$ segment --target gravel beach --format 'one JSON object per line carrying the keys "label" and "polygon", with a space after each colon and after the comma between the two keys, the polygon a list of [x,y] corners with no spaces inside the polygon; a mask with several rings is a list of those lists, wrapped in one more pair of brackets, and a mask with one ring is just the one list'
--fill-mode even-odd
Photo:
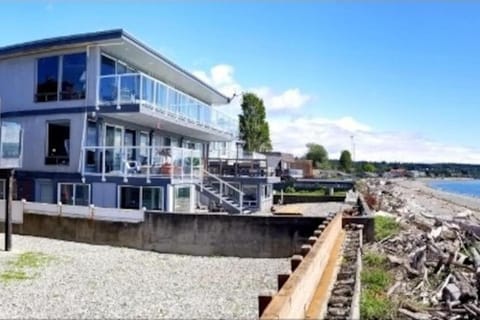
{"label": "gravel beach", "polygon": [[[276,289],[276,274],[289,272],[288,259],[253,259],[222,257],[199,257],[165,254],[121,248],[85,244],[33,237],[13,235],[13,252],[0,252],[0,319],[24,318],[154,318],[201,318],[205,319],[236,318],[250,319],[257,318],[257,296],[262,291]],[[45,260],[37,266],[24,267],[14,262],[27,252],[40,253]],[[4,279],[14,269],[21,272],[31,279]]]}
{"label": "gravel beach", "polygon": [[392,193],[397,197],[405,201],[407,205],[403,210],[417,213],[421,212],[428,215],[434,215],[452,218],[461,215],[467,214],[480,220],[480,198],[464,196],[442,191],[432,188],[428,184],[432,179],[418,179],[414,180],[406,179],[390,179]]}

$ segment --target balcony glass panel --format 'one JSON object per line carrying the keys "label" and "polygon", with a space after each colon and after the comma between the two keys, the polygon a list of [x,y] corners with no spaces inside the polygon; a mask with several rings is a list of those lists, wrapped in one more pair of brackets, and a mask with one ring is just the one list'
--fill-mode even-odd
{"label": "balcony glass panel", "polygon": [[221,112],[216,109],[170,87],[148,76],[138,73],[131,74],[110,75],[100,76],[99,101],[100,104],[131,103],[144,103],[154,110],[161,112],[166,112],[173,117],[191,122],[206,128],[229,134],[233,136],[237,134],[237,119]]}
{"label": "balcony glass panel", "polygon": [[[197,181],[201,178],[202,172],[201,154],[200,150],[195,150],[173,147],[154,147],[138,145],[136,146],[123,146],[119,147],[111,146],[84,146],[83,171],[83,175],[98,175],[127,177],[140,177],[153,178],[158,177],[171,178],[175,183]],[[105,153],[105,161],[96,162],[92,165],[88,163],[90,157],[101,159]]]}
{"label": "balcony glass panel", "polygon": [[157,83],[156,90],[156,100],[155,102],[158,108],[159,107],[161,109],[165,108],[167,104],[167,87],[160,83]]}
{"label": "balcony glass panel", "polygon": [[142,77],[142,100],[147,102],[151,105],[153,106],[155,102],[154,92],[154,88],[155,82],[151,79],[146,77]]}
{"label": "balcony glass panel", "polygon": [[140,85],[140,75],[136,74],[126,74],[118,76],[113,76],[114,78],[118,77],[120,82],[120,102],[134,102],[139,99]]}
{"label": "balcony glass panel", "polygon": [[117,92],[118,92],[117,88],[116,77],[104,77],[100,78],[100,101],[103,103],[112,103],[117,101]]}

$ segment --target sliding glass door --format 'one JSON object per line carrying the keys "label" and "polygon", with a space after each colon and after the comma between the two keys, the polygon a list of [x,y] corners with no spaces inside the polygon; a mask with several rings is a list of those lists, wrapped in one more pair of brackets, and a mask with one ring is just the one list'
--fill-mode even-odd
{"label": "sliding glass door", "polygon": [[123,141],[123,128],[118,126],[106,125],[105,144],[107,148],[106,153],[106,172],[117,171],[121,171],[122,160],[122,156],[121,152]]}

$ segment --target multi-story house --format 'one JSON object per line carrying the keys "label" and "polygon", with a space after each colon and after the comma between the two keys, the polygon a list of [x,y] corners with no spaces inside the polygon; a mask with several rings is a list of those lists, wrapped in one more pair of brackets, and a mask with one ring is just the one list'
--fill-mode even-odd
{"label": "multi-story house", "polygon": [[0,48],[0,96],[2,103],[1,117],[20,124],[24,133],[24,149],[23,168],[16,171],[17,197],[36,202],[67,204],[154,210],[173,212],[193,212],[201,203],[206,204],[213,200],[221,203],[229,212],[243,212],[245,195],[241,189],[208,171],[208,156],[235,147],[238,128],[236,117],[223,113],[221,106],[229,103],[230,99],[121,29],[33,41]]}

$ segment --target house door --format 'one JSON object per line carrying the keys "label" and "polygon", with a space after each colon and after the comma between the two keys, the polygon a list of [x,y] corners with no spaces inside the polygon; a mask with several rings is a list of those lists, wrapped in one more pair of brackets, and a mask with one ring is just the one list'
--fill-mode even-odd
{"label": "house door", "polygon": [[115,171],[120,171],[122,163],[122,149],[124,130],[122,127],[118,126],[106,125],[105,143],[106,149],[106,155],[105,160],[106,168],[106,172]]}
{"label": "house door", "polygon": [[127,148],[135,146],[135,131],[133,130],[125,129],[124,140],[124,146],[127,147],[125,152],[127,153],[127,160],[131,161],[136,160],[136,150],[132,148]]}

